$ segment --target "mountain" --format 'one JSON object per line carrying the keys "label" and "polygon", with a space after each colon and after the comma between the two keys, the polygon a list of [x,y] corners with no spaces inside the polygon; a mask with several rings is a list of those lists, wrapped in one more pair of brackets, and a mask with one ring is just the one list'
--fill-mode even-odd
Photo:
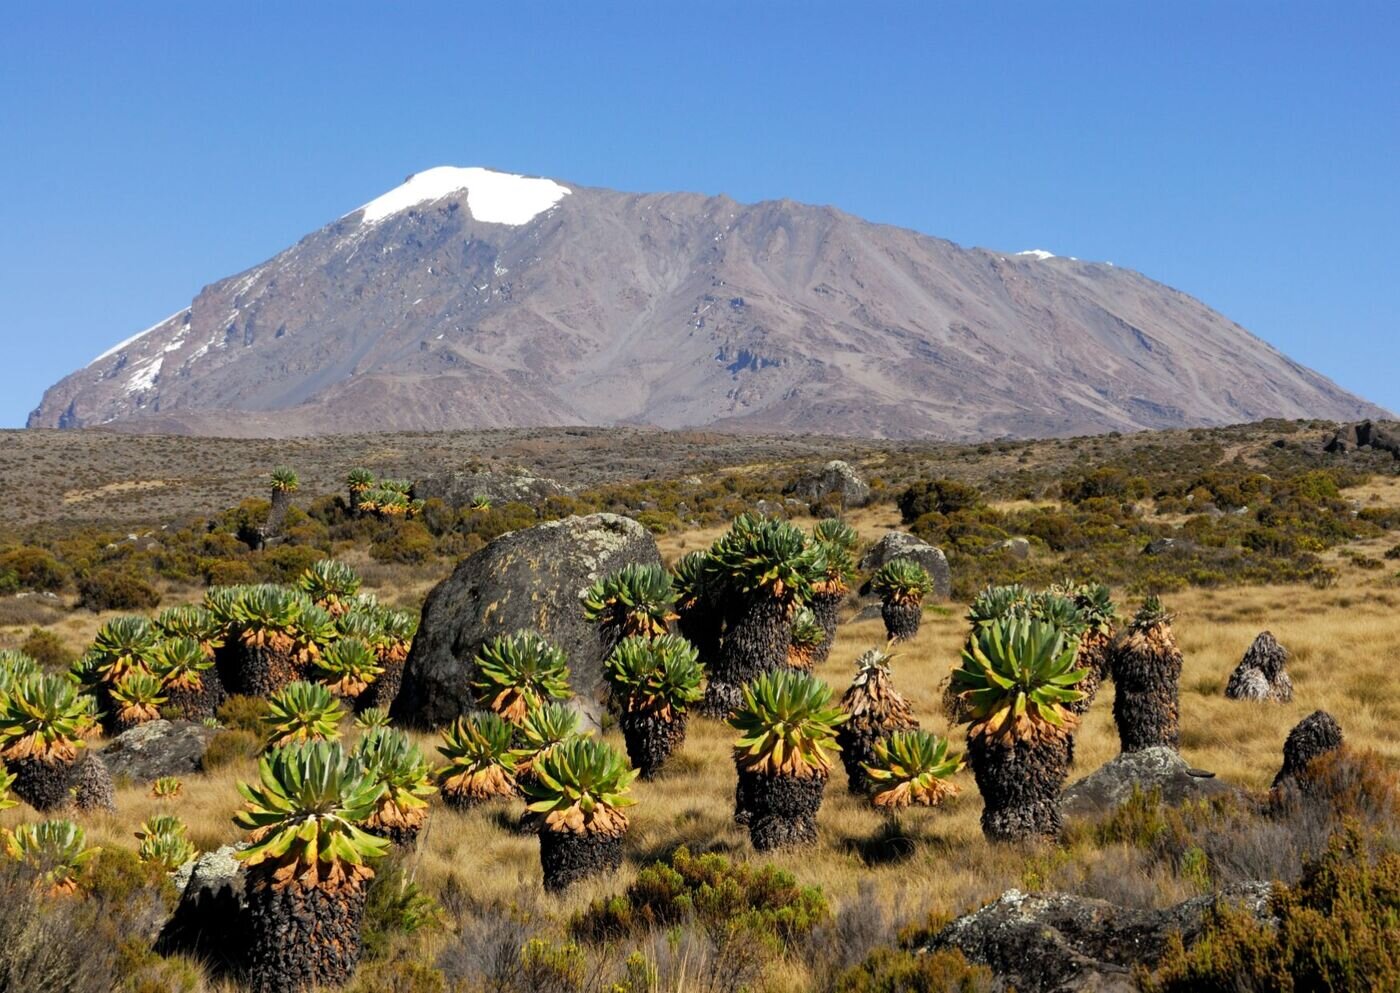
{"label": "mountain", "polygon": [[28,425],[238,436],[554,425],[708,426],[726,430],[956,439],[1054,435],[1230,423],[1276,416],[1349,420],[1386,414],[1287,357],[1195,299],[1126,269],[1033,251],[1012,254],[973,248],[857,218],[836,209],[781,200],[745,205],[721,195],[624,193],[484,170],[443,167],[425,171],[246,272],[213,283],[177,313],[115,347],[46,391]]}

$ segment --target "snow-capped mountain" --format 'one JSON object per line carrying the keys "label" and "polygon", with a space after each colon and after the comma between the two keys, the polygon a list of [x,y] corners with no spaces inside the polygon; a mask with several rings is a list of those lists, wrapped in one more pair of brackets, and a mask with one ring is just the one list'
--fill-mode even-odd
{"label": "snow-capped mountain", "polygon": [[1352,419],[1386,413],[1299,365],[1200,302],[1127,269],[1061,257],[1041,249],[1012,253],[967,248],[907,230],[869,223],[835,209],[784,200],[744,205],[723,196],[624,193],[473,168],[440,167],[421,172],[249,271],[212,283],[181,311],[119,344],[48,390],[28,421],[31,427],[85,427],[227,435],[266,435],[569,424],[626,423],[771,431],[961,438],[1063,434],[1236,422],[1271,416]]}

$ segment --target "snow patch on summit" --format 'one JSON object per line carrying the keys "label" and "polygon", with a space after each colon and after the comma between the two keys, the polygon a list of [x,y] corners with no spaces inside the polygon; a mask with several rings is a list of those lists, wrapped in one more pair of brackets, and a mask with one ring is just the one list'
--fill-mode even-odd
{"label": "snow patch on summit", "polygon": [[140,339],[168,323],[185,311],[183,307],[181,310],[146,329],[120,342],[92,360],[88,365],[93,365],[120,352]]}
{"label": "snow patch on summit", "polygon": [[1056,257],[1053,253],[1040,249],[1034,249],[1015,253],[1018,256],[1028,256],[1042,261]]}
{"label": "snow patch on summit", "polygon": [[412,175],[405,183],[360,207],[362,224],[372,224],[417,205],[436,201],[463,190],[467,192],[467,203],[473,219],[484,222],[515,226],[525,224],[554,205],[573,191],[551,180],[498,172],[478,167],[465,168],[442,166]]}

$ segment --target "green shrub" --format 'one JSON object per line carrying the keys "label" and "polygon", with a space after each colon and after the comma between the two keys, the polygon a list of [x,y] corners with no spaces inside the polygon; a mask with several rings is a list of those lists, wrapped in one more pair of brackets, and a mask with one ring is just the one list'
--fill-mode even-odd
{"label": "green shrub", "polygon": [[99,570],[79,580],[79,606],[95,612],[110,610],[135,611],[154,609],[160,604],[161,594],[153,586],[138,574],[124,569],[107,568]]}
{"label": "green shrub", "polygon": [[443,922],[443,913],[437,902],[410,879],[400,864],[392,863],[378,867],[368,890],[362,929],[363,954],[367,960],[384,958],[396,937],[412,935],[440,927]]}
{"label": "green shrub", "polygon": [[669,863],[659,862],[642,870],[622,894],[595,902],[571,922],[571,933],[582,941],[607,942],[689,922],[697,923],[720,948],[740,935],[767,945],[774,954],[801,941],[830,916],[827,901],[818,888],[799,886],[792,875],[771,865],[733,864],[718,854],[692,856],[685,847],[677,849]]}
{"label": "green shrub", "polygon": [[378,561],[407,564],[420,564],[429,560],[434,552],[434,542],[432,534],[419,522],[410,520],[397,523],[390,532],[382,536],[371,545],[369,551],[371,556]]}
{"label": "green shrub", "polygon": [[69,576],[69,569],[46,549],[28,546],[22,546],[0,554],[0,574],[13,574],[17,587],[38,591],[57,591],[65,585]]}
{"label": "green shrub", "polygon": [[43,668],[51,670],[66,670],[76,658],[76,654],[70,651],[60,637],[52,631],[34,626],[19,647],[20,651],[37,661]]}
{"label": "green shrub", "polygon": [[1212,912],[1201,937],[1187,950],[1179,935],[1173,935],[1157,972],[1139,971],[1138,981],[1148,993],[1298,993],[1305,991],[1400,990],[1400,851],[1366,836],[1353,825],[1335,833],[1323,855],[1307,861],[1301,881],[1291,888],[1276,884],[1269,908],[1278,925],[1263,922],[1241,910],[1221,906]]}
{"label": "green shrub", "polygon": [[247,731],[260,736],[264,730],[262,720],[268,710],[268,702],[261,697],[234,695],[226,699],[218,709],[216,715],[223,726],[231,730]]}
{"label": "green shrub", "polygon": [[261,752],[263,741],[260,735],[245,730],[223,730],[212,737],[201,760],[201,768],[205,771],[210,771],[255,757]]}
{"label": "green shrub", "polygon": [[952,479],[943,478],[914,483],[901,493],[896,501],[903,523],[911,523],[926,514],[933,513],[946,515],[974,508],[981,504],[982,496],[976,487]]}
{"label": "green shrub", "polygon": [[202,560],[201,571],[205,584],[209,586],[227,586],[250,585],[258,581],[258,573],[246,558],[215,558]]}
{"label": "green shrub", "polygon": [[859,965],[846,970],[837,977],[832,988],[837,993],[994,993],[1002,987],[990,968],[968,962],[960,949],[944,949],[923,953],[911,949],[878,948]]}

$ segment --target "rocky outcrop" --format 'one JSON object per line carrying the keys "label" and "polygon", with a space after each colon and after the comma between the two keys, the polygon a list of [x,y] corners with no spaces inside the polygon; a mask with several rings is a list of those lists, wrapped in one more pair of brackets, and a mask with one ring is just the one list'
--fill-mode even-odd
{"label": "rocky outcrop", "polygon": [[229,845],[201,855],[177,869],[171,878],[181,896],[174,912],[161,931],[155,948],[162,954],[183,952],[229,967],[237,964],[238,951],[243,947],[244,912],[246,905],[244,865],[234,857],[242,846]]}
{"label": "rocky outcrop", "polygon": [[835,504],[843,509],[866,506],[870,498],[870,487],[847,462],[834,460],[827,463],[820,469],[807,471],[785,489],[784,493],[813,505],[826,505]]}
{"label": "rocky outcrop", "polygon": [[1337,721],[1327,711],[1317,710],[1298,723],[1287,735],[1283,748],[1283,763],[1273,782],[1273,788],[1277,790],[1299,782],[1299,778],[1313,761],[1322,755],[1342,747],[1343,733]]}
{"label": "rocky outcrop", "polygon": [[573,690],[587,701],[598,699],[601,688],[602,645],[596,629],[585,620],[578,598],[592,582],[629,564],[661,564],[653,536],[636,521],[610,513],[555,521],[503,535],[460,563],[452,575],[429,592],[392,712],[396,719],[421,727],[439,727],[476,708],[468,686],[475,673],[474,656],[487,639],[521,629],[534,629],[568,653]]}
{"label": "rocky outcrop", "polygon": [[1330,453],[1339,453],[1343,454],[1364,448],[1390,452],[1395,458],[1400,458],[1400,432],[1390,425],[1374,423],[1370,419],[1347,425],[1337,430],[1324,446],[1324,450]]}
{"label": "rocky outcrop", "polygon": [[532,475],[526,468],[514,467],[493,469],[473,467],[460,471],[430,475],[415,481],[412,487],[412,496],[417,499],[438,499],[453,507],[469,506],[480,497],[494,504],[510,502],[537,504],[552,496],[568,495],[573,489],[553,479]]}
{"label": "rocky outcrop", "polygon": [[1131,909],[1100,900],[1061,893],[1026,894],[1013,889],[983,908],[948,925],[923,947],[927,951],[956,947],[970,960],[989,966],[1004,983],[1022,993],[1136,993],[1130,974],[1135,965],[1155,966],[1165,951],[1171,934],[1178,933],[1189,947],[1199,936],[1210,911],[1220,902],[1235,906],[1263,918],[1267,917],[1271,884],[1251,883],[1229,889],[1217,895],[1198,897],[1162,910]]}
{"label": "rocky outcrop", "polygon": [[1062,792],[1060,806],[1064,816],[1095,817],[1111,813],[1131,798],[1135,791],[1158,794],[1163,803],[1174,806],[1190,801],[1235,791],[1233,787],[1215,778],[1213,773],[1191,768],[1174,749],[1161,746],[1119,755],[1085,777],[1070,784]]}
{"label": "rocky outcrop", "polygon": [[1229,678],[1224,695],[1230,699],[1287,703],[1293,699],[1293,685],[1285,668],[1289,652],[1267,631],[1263,631],[1255,640]]}
{"label": "rocky outcrop", "polygon": [[139,783],[149,783],[166,776],[184,776],[200,771],[204,754],[211,740],[219,733],[217,729],[186,721],[155,720],[137,726],[117,736],[102,750],[102,757],[113,776]]}
{"label": "rocky outcrop", "polygon": [[[888,562],[897,559],[909,559],[921,565],[933,580],[935,598],[946,599],[951,595],[951,573],[947,559],[942,550],[906,532],[890,531],[871,547],[860,560],[859,566],[862,571],[872,573]],[[870,593],[868,581],[859,591],[863,595]]]}

